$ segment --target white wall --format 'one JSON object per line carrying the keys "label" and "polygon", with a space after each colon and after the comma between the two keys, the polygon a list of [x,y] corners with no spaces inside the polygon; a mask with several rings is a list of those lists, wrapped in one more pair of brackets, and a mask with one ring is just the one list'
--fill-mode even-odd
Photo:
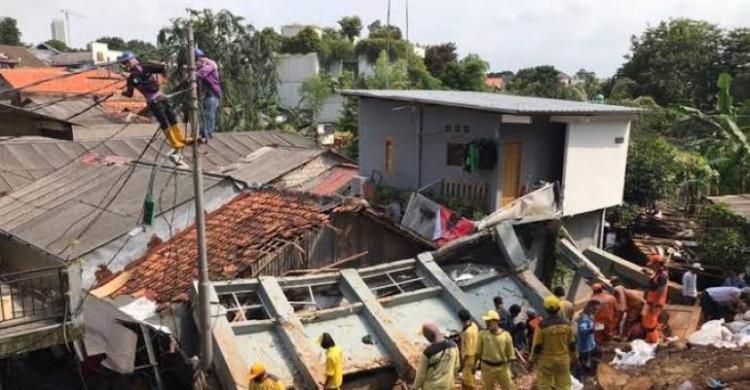
{"label": "white wall", "polygon": [[278,93],[282,104],[287,107],[295,107],[298,105],[300,96],[299,89],[303,82],[311,77],[319,74],[320,70],[317,53],[310,53],[300,55],[284,54],[278,55],[278,61],[277,68],[279,79]]}
{"label": "white wall", "polygon": [[579,122],[573,120],[568,123],[563,181],[563,213],[567,216],[619,205],[622,201],[630,124],[629,118],[595,118],[583,119]]}
{"label": "white wall", "polygon": [[122,53],[121,51],[111,50],[108,47],[107,43],[91,42],[90,44],[92,56],[93,63],[95,64],[112,63],[116,62],[118,55],[119,57]]}

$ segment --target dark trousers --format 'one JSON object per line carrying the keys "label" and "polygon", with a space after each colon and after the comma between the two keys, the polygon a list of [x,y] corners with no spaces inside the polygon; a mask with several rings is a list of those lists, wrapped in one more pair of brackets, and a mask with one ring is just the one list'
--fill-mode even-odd
{"label": "dark trousers", "polygon": [[158,122],[161,129],[164,130],[177,123],[177,120],[173,110],[166,97],[160,96],[156,98],[148,101],[148,107]]}
{"label": "dark trousers", "polygon": [[602,355],[597,347],[594,350],[586,352],[579,352],[578,361],[574,370],[573,374],[576,379],[580,380],[582,376],[591,376],[596,374],[598,362],[601,358]]}
{"label": "dark trousers", "polygon": [[727,313],[727,309],[712,299],[708,293],[704,293],[702,296],[702,300],[701,305],[703,312],[705,321],[707,321],[724,318]]}

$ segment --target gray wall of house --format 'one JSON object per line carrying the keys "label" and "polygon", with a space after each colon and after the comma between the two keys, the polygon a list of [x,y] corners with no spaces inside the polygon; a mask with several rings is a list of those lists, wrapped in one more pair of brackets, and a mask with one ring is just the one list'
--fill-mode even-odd
{"label": "gray wall of house", "polygon": [[562,221],[564,226],[573,238],[578,246],[583,250],[590,246],[594,246],[599,247],[601,236],[603,210],[596,210],[591,212],[585,213],[563,218]]}
{"label": "gray wall of house", "polygon": [[[422,146],[422,171],[421,180],[417,180],[418,171],[417,138],[420,114],[420,107],[403,102],[361,98],[359,112],[359,151],[360,175],[371,176],[374,171],[382,172],[384,184],[403,189],[415,189],[423,187],[442,179],[447,179],[485,182],[492,210],[497,203],[498,185],[502,180],[502,145],[506,142],[522,142],[521,186],[528,179],[532,183],[539,180],[554,181],[562,178],[565,131],[565,124],[551,123],[545,117],[534,118],[533,124],[502,123],[502,115],[459,108],[423,105]],[[493,139],[498,145],[498,162],[494,170],[469,173],[460,166],[447,165],[447,143],[468,143],[477,138]],[[385,172],[385,139],[392,139],[395,145],[394,172],[390,175]],[[455,126],[460,126],[461,132],[454,132]],[[468,133],[463,131],[464,126],[468,127]]]}
{"label": "gray wall of house", "polygon": [[[155,238],[165,241],[180,231],[193,225],[195,216],[193,199],[180,205],[174,209],[161,214],[155,218],[153,226],[148,227],[144,230],[134,230],[111,241],[107,244],[82,256],[82,288],[88,288],[96,283],[96,272],[100,266],[105,266],[112,272],[122,271],[128,264],[144,255],[148,249],[149,243]],[[204,199],[206,212],[211,212],[219,208],[237,195],[239,191],[230,179],[225,179],[214,186],[205,190]]]}

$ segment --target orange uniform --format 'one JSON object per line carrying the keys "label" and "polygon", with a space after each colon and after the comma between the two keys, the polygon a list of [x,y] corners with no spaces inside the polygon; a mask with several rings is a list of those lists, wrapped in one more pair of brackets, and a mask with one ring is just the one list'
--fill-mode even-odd
{"label": "orange uniform", "polygon": [[667,286],[669,279],[668,272],[666,268],[663,267],[656,271],[649,281],[648,290],[646,296],[646,303],[653,305],[666,305],[668,292],[668,288]]}
{"label": "orange uniform", "polygon": [[645,338],[646,342],[653,344],[658,343],[661,337],[661,330],[662,324],[659,323],[659,315],[662,309],[654,306],[649,306],[644,312],[641,319],[641,326],[645,334]]}
{"label": "orange uniform", "polygon": [[625,294],[627,310],[625,316],[625,321],[623,329],[623,335],[627,335],[632,327],[637,324],[640,315],[645,305],[645,301],[643,297],[643,293],[639,290],[625,289]]}
{"label": "orange uniform", "polygon": [[614,334],[618,325],[616,321],[617,317],[616,302],[615,298],[611,295],[605,292],[601,292],[593,295],[590,299],[599,301],[600,304],[594,316],[595,323],[604,325],[604,330],[598,331],[595,332],[595,339],[600,345],[608,342]]}

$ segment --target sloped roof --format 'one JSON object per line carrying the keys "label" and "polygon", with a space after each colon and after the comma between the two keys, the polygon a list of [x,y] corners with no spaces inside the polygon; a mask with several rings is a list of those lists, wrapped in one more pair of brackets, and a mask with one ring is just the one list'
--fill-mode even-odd
{"label": "sloped roof", "polygon": [[517,96],[497,93],[439,90],[341,90],[342,95],[420,103],[454,107],[509,114],[531,115],[535,114],[550,115],[619,115],[638,114],[644,110],[629,107],[545,98]]}
{"label": "sloped roof", "polygon": [[[320,205],[321,199],[306,194],[272,190],[258,190],[240,195],[230,202],[207,216],[206,225],[210,277],[215,280],[230,279],[241,274],[266,254],[275,239],[289,240],[316,227],[320,227],[329,222],[329,213]],[[131,273],[129,281],[111,296],[130,295],[135,297],[147,296],[161,303],[188,300],[191,283],[197,276],[196,261],[197,257],[195,225],[153,248],[142,258],[130,264],[125,271]]]}
{"label": "sloped roof", "polygon": [[[147,165],[133,165],[120,158],[100,158],[90,155],[84,159],[68,165],[20,189],[0,198],[0,227],[4,232],[63,259],[74,259],[124,234],[138,224],[143,207],[143,201],[153,171],[154,175],[153,192],[167,201],[166,205],[180,204],[193,198],[193,183],[191,173],[172,169],[155,169]],[[204,180],[208,189],[218,184],[222,179],[208,176]],[[156,215],[162,214],[161,202],[157,202]]]}
{"label": "sloped roof", "polygon": [[92,52],[64,52],[51,57],[51,61],[52,65],[59,66],[68,66],[79,65],[89,63],[93,63]]}
{"label": "sloped roof", "polygon": [[[131,125],[128,129],[138,130],[138,137],[131,138],[119,137],[104,141],[100,138],[108,137],[122,128],[122,125],[98,126],[93,129],[81,129],[76,132],[77,141],[64,141],[33,137],[0,140],[0,194],[5,194],[19,189],[51,173],[80,156],[87,151],[101,155],[114,155],[133,159],[137,158],[148,142],[156,127],[151,125]],[[201,146],[204,172],[218,172],[262,147],[275,145],[302,148],[315,148],[314,142],[297,134],[281,131],[260,131],[254,132],[219,133],[207,144]],[[159,160],[161,137],[150,146],[142,160],[150,162]],[[189,164],[191,160],[191,153],[184,153],[184,157]],[[163,147],[160,158],[164,158],[167,148]],[[90,131],[90,136],[85,135]]]}
{"label": "sloped roof", "polygon": [[290,148],[280,147],[273,147],[263,146],[224,171],[235,180],[239,181],[250,187],[258,187],[308,162],[324,153],[325,149],[298,149],[294,150]]}
{"label": "sloped roof", "polygon": [[332,168],[329,172],[302,186],[301,190],[306,191],[319,196],[330,196],[334,195],[343,188],[349,184],[354,176],[358,175],[358,167],[355,165],[343,165]]}
{"label": "sloped roof", "polygon": [[15,61],[18,63],[17,67],[44,67],[47,65],[34,55],[29,49],[20,46],[0,45],[0,59],[5,58],[9,60]]}

